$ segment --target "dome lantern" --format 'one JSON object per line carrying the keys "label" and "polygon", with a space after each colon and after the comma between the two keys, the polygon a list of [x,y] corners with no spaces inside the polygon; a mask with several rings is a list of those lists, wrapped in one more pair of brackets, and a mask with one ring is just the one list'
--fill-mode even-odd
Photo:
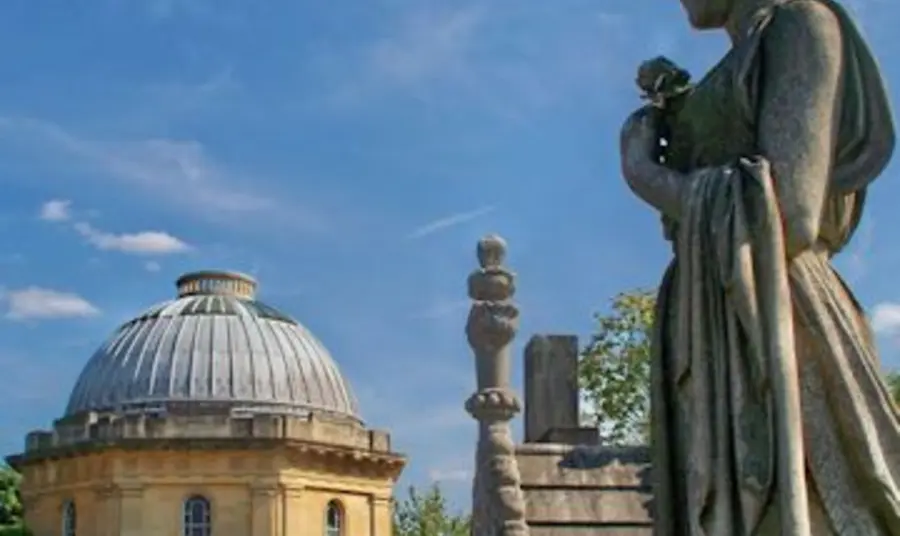
{"label": "dome lantern", "polygon": [[237,272],[219,271],[198,271],[184,274],[176,280],[178,297],[202,294],[209,295],[224,295],[251,300],[255,298],[257,283],[252,277]]}

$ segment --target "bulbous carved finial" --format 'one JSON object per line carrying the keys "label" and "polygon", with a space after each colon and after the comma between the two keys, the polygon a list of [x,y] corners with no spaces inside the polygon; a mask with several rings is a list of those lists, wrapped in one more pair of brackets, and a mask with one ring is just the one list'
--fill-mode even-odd
{"label": "bulbous carved finial", "polygon": [[471,274],[468,281],[469,295],[471,299],[478,301],[505,301],[511,299],[515,291],[515,275],[504,266],[507,251],[506,240],[495,234],[490,234],[480,239],[477,246],[477,256],[480,267]]}
{"label": "bulbous carved finial", "polygon": [[506,256],[507,246],[505,240],[498,235],[494,234],[490,234],[479,240],[477,248],[477,255],[480,266],[484,269],[489,268],[496,268],[502,266]]}

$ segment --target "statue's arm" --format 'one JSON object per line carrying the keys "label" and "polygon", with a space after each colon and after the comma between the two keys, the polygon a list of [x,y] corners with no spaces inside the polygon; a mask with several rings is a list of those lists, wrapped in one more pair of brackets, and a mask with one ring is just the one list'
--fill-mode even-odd
{"label": "statue's arm", "polygon": [[663,215],[675,221],[680,220],[683,191],[688,182],[688,176],[654,162],[647,157],[635,158],[625,176],[630,189],[641,199],[656,209]]}
{"label": "statue's arm", "polygon": [[785,241],[789,259],[814,245],[818,237],[821,217],[828,193],[837,125],[842,55],[841,30],[836,16],[826,7],[818,2],[793,2],[780,10],[766,31],[763,43],[763,76],[760,96],[758,146],[762,156],[769,161],[784,222]]}
{"label": "statue's arm", "polygon": [[621,134],[621,162],[623,174],[630,189],[640,198],[670,219],[677,221],[680,215],[682,191],[686,182],[685,176],[660,164],[656,155],[659,149],[659,117],[652,107],[646,107],[636,112],[626,121]]}

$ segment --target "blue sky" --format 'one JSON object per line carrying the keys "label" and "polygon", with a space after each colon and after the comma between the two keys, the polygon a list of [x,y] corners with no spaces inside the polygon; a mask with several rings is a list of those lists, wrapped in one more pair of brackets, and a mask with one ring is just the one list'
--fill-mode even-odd
{"label": "blue sky", "polygon": [[[474,247],[480,235],[497,231],[509,241],[511,267],[518,273],[523,322],[516,349],[518,383],[521,346],[536,332],[589,334],[592,314],[620,290],[656,284],[669,255],[656,217],[629,193],[618,173],[617,138],[622,119],[639,104],[632,80],[638,63],[662,52],[699,75],[727,46],[722,36],[691,33],[675,0],[590,1],[482,0],[346,0],[342,2],[203,0],[80,0],[53,9],[21,0],[0,5],[0,50],[4,50],[0,86],[0,367],[7,371],[5,410],[0,415],[0,452],[18,451],[27,430],[48,425],[62,412],[75,377],[92,352],[121,321],[174,293],[173,280],[183,272],[206,267],[246,271],[260,279],[262,299],[297,317],[324,341],[354,386],[369,424],[392,430],[397,448],[411,456],[403,484],[441,480],[459,505],[466,504],[476,428],[461,407],[474,385],[473,362],[462,331],[467,309],[464,280],[475,266]],[[899,228],[897,166],[873,186],[865,222],[838,264],[876,320],[885,363],[900,367],[900,287],[893,276],[900,270],[900,251],[891,228]],[[885,0],[856,0],[851,6],[871,40],[890,87],[900,88],[896,30],[900,9]]]}

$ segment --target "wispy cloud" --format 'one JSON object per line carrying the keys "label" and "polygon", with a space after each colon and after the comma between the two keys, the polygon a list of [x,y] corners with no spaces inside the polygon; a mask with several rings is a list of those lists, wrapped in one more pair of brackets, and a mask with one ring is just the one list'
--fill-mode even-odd
{"label": "wispy cloud", "polygon": [[10,291],[4,297],[8,308],[6,317],[12,320],[30,320],[86,317],[95,316],[100,313],[99,309],[84,298],[74,293],[58,291],[39,287],[32,286],[23,289]]}
{"label": "wispy cloud", "polygon": [[428,83],[452,80],[460,80],[469,77],[469,62],[467,55],[471,50],[476,32],[485,20],[485,10],[480,6],[437,8],[432,7],[406,12],[388,35],[367,44],[359,53],[359,60],[334,92],[332,98],[336,103],[355,104],[374,94],[398,89],[416,94],[421,98]]}
{"label": "wispy cloud", "polygon": [[228,66],[213,71],[208,76],[190,81],[180,80],[154,84],[146,88],[144,92],[146,97],[153,109],[154,115],[178,116],[203,110],[220,110],[220,106],[227,104],[234,105],[234,98],[239,96],[243,90],[243,86],[235,74],[234,67]]}
{"label": "wispy cloud", "polygon": [[185,242],[165,232],[159,231],[147,231],[130,234],[115,234],[102,231],[85,222],[79,222],[74,225],[75,230],[80,234],[92,245],[101,250],[112,251],[119,251],[125,253],[143,255],[161,255],[186,252],[191,249]]}
{"label": "wispy cloud", "polygon": [[70,209],[71,202],[67,200],[49,200],[41,206],[39,216],[41,220],[53,222],[60,222],[69,220],[71,216]]}
{"label": "wispy cloud", "polygon": [[413,230],[407,237],[409,239],[418,239],[460,224],[466,223],[480,217],[489,214],[497,208],[491,204],[471,211],[458,213],[443,217],[425,224]]}
{"label": "wispy cloud", "polygon": [[292,202],[290,206],[278,199],[252,191],[244,186],[245,181],[210,158],[202,144],[193,140],[150,139],[120,142],[105,142],[75,136],[55,123],[30,119],[0,117],[0,140],[7,134],[30,138],[47,150],[56,151],[78,159],[103,175],[140,190],[141,195],[149,196],[182,209],[194,216],[199,215],[218,222],[234,223],[238,217],[261,213],[291,226],[294,230],[321,231],[324,224],[319,212]]}
{"label": "wispy cloud", "polygon": [[161,271],[161,266],[158,262],[152,261],[148,261],[143,264],[145,270],[148,272],[155,273]]}
{"label": "wispy cloud", "polygon": [[648,56],[677,49],[678,41],[662,24],[645,31],[648,37],[635,43],[631,26],[646,27],[645,23],[602,7],[586,14],[583,9],[527,4],[505,5],[503,9],[491,9],[489,2],[477,2],[466,5],[448,5],[432,2],[412,2],[404,5],[379,36],[350,51],[338,44],[319,58],[323,78],[332,80],[326,100],[339,106],[370,105],[373,100],[390,96],[402,96],[425,104],[466,104],[519,123],[528,122],[532,113],[552,105],[578,102],[574,97],[599,88],[623,88],[633,94],[634,56],[619,53],[622,47],[630,46],[633,53],[645,49]]}

